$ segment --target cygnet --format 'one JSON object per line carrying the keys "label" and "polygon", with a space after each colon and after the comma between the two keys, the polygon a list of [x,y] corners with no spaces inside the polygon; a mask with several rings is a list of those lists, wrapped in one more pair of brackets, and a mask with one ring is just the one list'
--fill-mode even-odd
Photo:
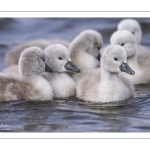
{"label": "cygnet", "polygon": [[70,43],[69,48],[71,56],[72,61],[79,67],[82,69],[93,69],[99,67],[100,63],[98,59],[96,58],[99,56],[99,52],[103,44],[103,40],[101,34],[96,31],[92,30],[86,30],[82,32]]}
{"label": "cygnet", "polygon": [[53,71],[53,73],[49,73],[45,72],[44,74],[46,78],[49,82],[52,87],[54,95],[54,97],[61,98],[63,98],[73,96],[75,95],[75,84],[74,80],[68,73],[70,72],[77,73],[81,72],[81,69],[80,69],[72,62],[70,58],[70,54],[67,48],[64,46],[60,44],[53,44],[49,46],[44,50],[46,55],[46,62],[50,67]]}
{"label": "cygnet", "polygon": [[115,45],[110,45],[105,48],[105,49],[103,54],[101,58],[101,68],[99,69],[95,69],[88,71],[84,71],[83,73],[75,75],[76,87],[76,96],[80,99],[82,99],[86,101],[95,102],[100,102],[104,103],[117,101],[121,101],[127,99],[132,96],[134,92],[134,88],[130,81],[126,78],[124,76],[120,76],[119,72],[125,72],[129,74],[134,75],[134,71],[129,67],[126,61],[127,61],[127,55],[125,51],[121,46]]}
{"label": "cygnet", "polygon": [[126,30],[121,30],[113,33],[110,39],[110,43],[113,45],[118,45],[122,46],[125,50],[127,54],[128,59],[127,61],[131,68],[135,71],[135,75],[133,76],[134,77],[125,75],[126,76],[131,80],[133,84],[148,83],[150,83],[150,73],[149,69],[150,63],[150,52],[148,51],[143,51],[141,54],[137,53],[137,44],[135,38],[132,33]]}
{"label": "cygnet", "polygon": [[20,100],[52,100],[53,96],[52,89],[50,85],[46,79],[41,76],[42,73],[46,71],[51,72],[52,72],[52,69],[46,64],[45,63],[45,56],[44,52],[41,48],[37,47],[31,47],[26,49],[22,52],[22,53],[19,60],[19,69],[20,81],[18,78],[18,80],[12,77],[1,75],[0,76],[0,99],[1,101]]}

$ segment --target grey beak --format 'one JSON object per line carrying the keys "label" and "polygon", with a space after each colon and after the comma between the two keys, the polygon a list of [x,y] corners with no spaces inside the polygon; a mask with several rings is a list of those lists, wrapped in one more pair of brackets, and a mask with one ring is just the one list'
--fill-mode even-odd
{"label": "grey beak", "polygon": [[135,73],[129,66],[128,64],[123,62],[120,66],[121,67],[119,67],[122,72],[125,72],[129,74],[134,75]]}
{"label": "grey beak", "polygon": [[65,64],[64,68],[65,66],[65,69],[70,71],[78,73],[82,72],[82,70],[77,67],[73,62],[69,61]]}
{"label": "grey beak", "polygon": [[46,63],[45,65],[45,72],[49,72],[52,73],[53,71]]}
{"label": "grey beak", "polygon": [[97,57],[98,61],[100,61],[101,56],[100,52]]}

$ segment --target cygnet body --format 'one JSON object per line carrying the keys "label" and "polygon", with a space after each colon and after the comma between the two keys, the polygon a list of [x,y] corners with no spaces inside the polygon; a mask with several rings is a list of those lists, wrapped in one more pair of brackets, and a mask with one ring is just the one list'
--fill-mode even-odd
{"label": "cygnet body", "polygon": [[134,91],[133,85],[132,85],[128,79],[121,76],[118,74],[122,71],[132,74],[135,74],[127,64],[126,62],[127,58],[127,54],[123,48],[117,45],[116,46],[112,45],[107,47],[106,47],[104,52],[101,58],[101,68],[88,71],[84,71],[84,72],[80,74],[75,76],[76,86],[76,95],[77,97],[86,101],[96,102],[100,102],[105,103],[110,102],[119,101],[127,99],[133,95]]}
{"label": "cygnet body", "polygon": [[99,67],[100,64],[98,59],[96,58],[99,56],[99,52],[103,44],[103,40],[101,34],[96,31],[92,30],[86,30],[82,32],[70,43],[69,48],[71,56],[72,61],[79,67],[82,69],[93,69]]}
{"label": "cygnet body", "polygon": [[126,30],[120,30],[122,31],[118,31],[114,32],[110,39],[110,43],[114,45],[119,45],[123,47],[127,53],[128,60],[127,61],[131,68],[135,71],[135,75],[133,77],[125,74],[132,82],[134,84],[146,83],[150,83],[150,73],[149,69],[150,63],[149,57],[150,59],[150,53],[148,51],[144,51],[139,53],[137,53],[137,44],[135,39],[132,33]]}
{"label": "cygnet body", "polygon": [[47,67],[49,66],[45,64],[45,55],[43,50],[38,47],[31,47],[27,49],[21,54],[19,61],[19,69],[20,81],[18,78],[18,80],[12,77],[6,76],[1,75],[0,78],[0,100],[8,101],[9,100],[51,100],[53,97],[52,89],[50,85],[45,78],[42,77],[41,74],[46,71],[51,72],[52,72],[51,68]]}
{"label": "cygnet body", "polygon": [[72,77],[68,74],[66,73],[69,71],[73,72],[77,72],[78,73],[82,71],[72,62],[71,63],[70,54],[67,48],[64,46],[60,44],[53,44],[49,46],[44,50],[46,55],[46,62],[50,67],[53,71],[53,73],[46,73],[45,71],[44,75],[49,82],[52,87],[54,95],[54,97],[61,98],[63,98],[73,96],[75,95],[75,83]]}
{"label": "cygnet body", "polygon": [[7,52],[5,56],[5,62],[7,67],[11,66],[18,65],[19,58],[21,54],[25,49],[30,47],[32,46],[36,46],[42,48],[40,49],[45,49],[48,45],[55,44],[57,44],[58,43],[63,45],[67,47],[68,49],[69,45],[67,42],[60,40],[52,40],[50,41],[42,39],[36,39],[38,40],[29,41],[29,42],[18,45],[13,49]]}
{"label": "cygnet body", "polygon": [[11,66],[7,68],[6,68],[1,72],[4,74],[10,77],[17,78],[15,79],[20,79],[19,72],[18,65],[15,65]]}

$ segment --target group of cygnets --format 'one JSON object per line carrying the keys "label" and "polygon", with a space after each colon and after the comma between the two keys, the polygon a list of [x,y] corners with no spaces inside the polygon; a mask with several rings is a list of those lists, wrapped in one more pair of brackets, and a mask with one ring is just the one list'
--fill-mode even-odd
{"label": "group of cygnets", "polygon": [[[150,51],[145,47],[140,44],[142,36],[142,31],[140,25],[136,20],[130,19],[123,19],[118,25],[117,30],[111,36],[109,45],[103,48],[103,40],[102,36],[99,32],[92,30],[86,30],[82,32],[69,43],[59,40],[49,41],[41,39],[25,43],[18,46],[6,53],[5,60],[7,68],[0,73],[0,101],[21,100],[51,100],[54,98],[64,98],[72,96],[75,96],[80,99],[87,101],[104,103],[125,100],[134,95],[134,84],[150,83]],[[99,54],[101,54],[101,58],[99,59]]]}

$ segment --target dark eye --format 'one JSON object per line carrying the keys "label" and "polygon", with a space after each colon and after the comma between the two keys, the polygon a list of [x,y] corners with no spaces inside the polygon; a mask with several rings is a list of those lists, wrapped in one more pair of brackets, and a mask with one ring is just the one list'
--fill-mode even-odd
{"label": "dark eye", "polygon": [[101,46],[98,46],[98,50],[100,50]]}
{"label": "dark eye", "polygon": [[45,61],[45,57],[40,57],[39,61],[40,60]]}
{"label": "dark eye", "polygon": [[97,48],[98,47],[97,43],[94,43],[94,48]]}
{"label": "dark eye", "polygon": [[118,58],[115,57],[114,60],[117,61],[118,61]]}
{"label": "dark eye", "polygon": [[134,32],[131,33],[134,35]]}
{"label": "dark eye", "polygon": [[59,60],[62,60],[62,57],[58,57]]}
{"label": "dark eye", "polygon": [[124,43],[122,43],[121,46],[124,46]]}

